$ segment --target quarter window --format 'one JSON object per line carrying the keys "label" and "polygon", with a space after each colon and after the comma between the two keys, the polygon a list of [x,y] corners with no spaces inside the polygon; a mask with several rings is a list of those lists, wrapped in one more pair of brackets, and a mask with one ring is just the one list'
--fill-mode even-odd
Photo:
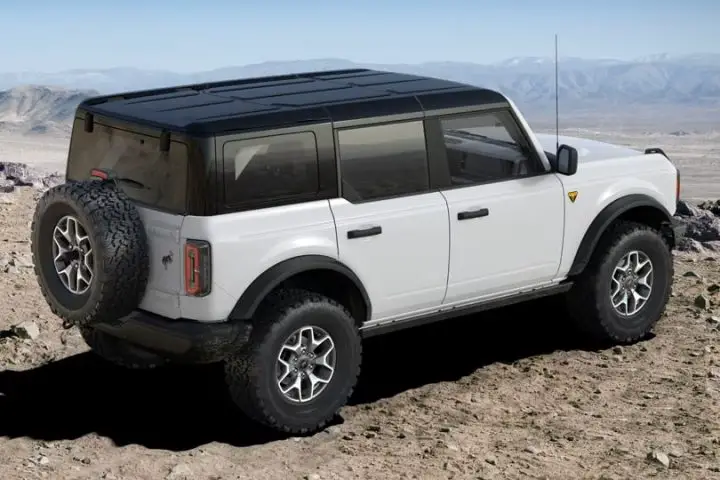
{"label": "quarter window", "polygon": [[340,159],[340,173],[342,181],[342,196],[352,202],[366,201],[425,192],[429,190],[429,176],[423,123],[418,121],[346,129],[338,131],[338,140]]}
{"label": "quarter window", "polygon": [[504,111],[445,118],[440,121],[446,152],[447,162],[452,185],[468,185],[498,181],[532,175],[545,171],[532,154],[528,143],[511,115]]}
{"label": "quarter window", "polygon": [[319,187],[318,158],[315,135],[311,132],[303,132],[227,142],[223,146],[225,200],[226,204],[240,204],[251,202],[255,204],[297,196],[317,194]]}

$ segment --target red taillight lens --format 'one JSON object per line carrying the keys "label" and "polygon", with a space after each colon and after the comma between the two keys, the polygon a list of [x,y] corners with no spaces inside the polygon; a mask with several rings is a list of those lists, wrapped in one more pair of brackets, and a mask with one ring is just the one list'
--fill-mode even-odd
{"label": "red taillight lens", "polygon": [[95,168],[97,169],[92,169],[90,172],[90,176],[94,178],[97,178],[103,180],[108,180],[110,176],[108,172],[102,169],[99,169]]}
{"label": "red taillight lens", "polygon": [[211,289],[211,269],[210,244],[204,241],[196,240],[187,240],[185,244],[184,253],[184,273],[185,293],[190,296],[196,296],[201,297],[209,294]]}

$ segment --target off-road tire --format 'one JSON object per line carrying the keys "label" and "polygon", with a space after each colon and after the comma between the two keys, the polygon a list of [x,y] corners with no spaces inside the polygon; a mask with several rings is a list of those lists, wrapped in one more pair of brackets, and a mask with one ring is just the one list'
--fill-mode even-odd
{"label": "off-road tire", "polygon": [[[66,325],[88,326],[102,322],[111,323],[131,313],[141,301],[148,281],[149,267],[147,236],[138,211],[126,194],[112,182],[91,180],[58,185],[46,191],[37,204],[32,222],[31,245],[35,273],[42,293],[53,313],[62,319]],[[64,215],[71,215],[78,219],[88,234],[94,257],[93,277],[89,290],[81,295],[73,294],[65,287],[56,273],[52,257],[53,233],[57,223]]]}
{"label": "off-road tire", "polygon": [[151,369],[167,365],[169,360],[132,344],[123,340],[91,327],[78,327],[82,337],[93,353],[105,360],[115,365],[130,369]]}
{"label": "off-road tire", "polygon": [[[230,395],[235,404],[252,420],[278,431],[293,434],[308,434],[320,430],[332,420],[351,395],[356,385],[362,358],[362,346],[357,324],[347,309],[336,301],[319,294],[297,289],[275,291],[263,302],[256,315],[252,334],[246,347],[225,361],[225,373]],[[311,325],[322,327],[332,338],[337,352],[337,362],[333,376],[326,388],[318,397],[305,404],[293,404],[282,395],[276,381],[275,368],[278,353],[285,339],[299,328]]]}
{"label": "off-road tire", "polygon": [[[660,232],[645,224],[626,221],[619,221],[610,226],[598,243],[587,267],[574,281],[573,286],[567,295],[567,306],[573,323],[588,340],[602,344],[629,344],[646,337],[652,330],[663,314],[670,296],[674,272],[673,258],[670,247]],[[652,291],[644,307],[633,316],[623,318],[615,311],[610,300],[611,276],[615,267],[622,257],[631,250],[639,250],[646,254],[653,264],[654,277]]]}

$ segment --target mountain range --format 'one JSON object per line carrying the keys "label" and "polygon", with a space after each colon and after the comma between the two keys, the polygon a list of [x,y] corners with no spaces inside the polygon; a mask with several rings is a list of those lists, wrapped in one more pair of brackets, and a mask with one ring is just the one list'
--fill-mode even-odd
{"label": "mountain range", "polygon": [[[554,112],[555,64],[553,58],[535,57],[517,57],[491,64],[452,62],[432,62],[420,64],[377,64],[357,63],[342,59],[320,59],[268,62],[189,73],[119,67],[110,69],[79,69],[48,73],[38,72],[0,73],[0,101],[0,129],[17,129],[24,131],[40,132],[67,128],[65,124],[80,100],[92,95],[238,78],[299,72],[362,67],[426,75],[497,89],[510,96],[521,109],[532,112],[542,111]],[[558,90],[563,111],[602,109],[606,111],[652,106],[682,106],[708,110],[720,118],[720,54],[700,54],[678,55],[659,54],[628,61],[605,59],[561,58],[558,67]]]}

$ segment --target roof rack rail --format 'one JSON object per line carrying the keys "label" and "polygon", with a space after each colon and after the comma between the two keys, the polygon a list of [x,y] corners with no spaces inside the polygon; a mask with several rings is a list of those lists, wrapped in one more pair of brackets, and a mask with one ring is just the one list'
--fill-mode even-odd
{"label": "roof rack rail", "polygon": [[82,102],[82,105],[96,105],[109,102],[116,100],[127,100],[151,96],[178,93],[184,91],[193,91],[198,92],[212,88],[218,88],[230,86],[239,86],[250,83],[260,83],[264,82],[306,78],[311,79],[321,76],[357,73],[370,70],[363,68],[356,68],[352,69],[344,69],[312,71],[271,75],[260,77],[249,77],[181,85],[169,87],[163,87],[141,90],[125,92],[118,94],[103,95],[89,98]]}

